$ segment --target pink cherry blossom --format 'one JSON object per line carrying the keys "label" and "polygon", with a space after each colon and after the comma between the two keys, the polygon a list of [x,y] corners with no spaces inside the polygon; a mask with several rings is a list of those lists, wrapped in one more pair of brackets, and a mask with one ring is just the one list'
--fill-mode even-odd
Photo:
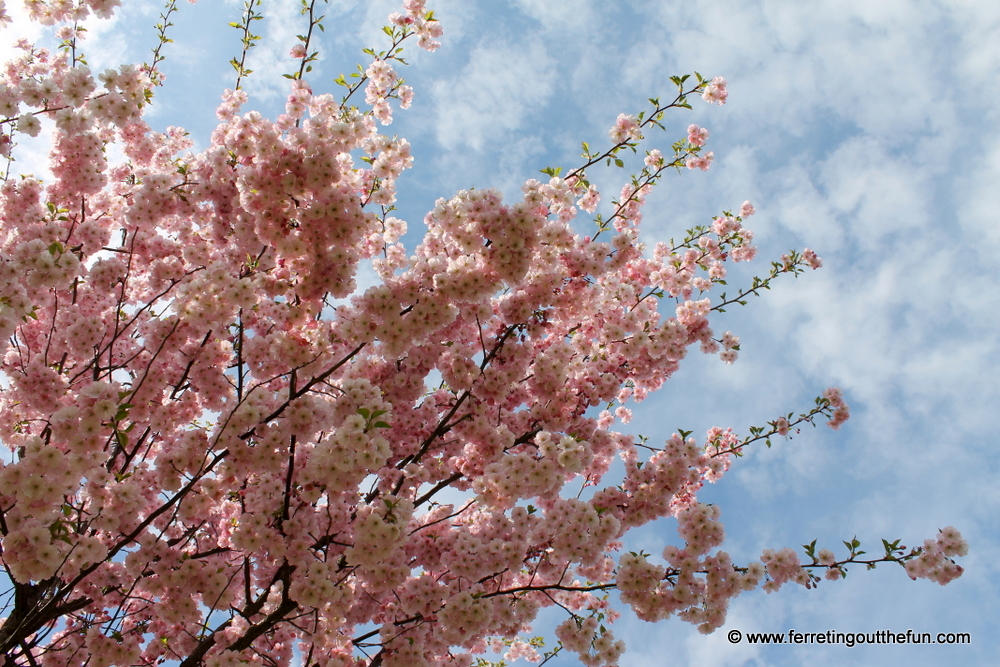
{"label": "pink cherry blossom", "polygon": [[714,77],[705,87],[702,93],[703,99],[707,102],[721,105],[725,103],[728,97],[728,92],[726,88],[727,82],[725,78],[721,77]]}
{"label": "pink cherry blossom", "polygon": [[688,169],[699,169],[706,172],[709,169],[714,158],[714,152],[708,152],[705,154],[688,157],[685,164]]}
{"label": "pink cherry blossom", "polygon": [[694,125],[690,125],[687,130],[688,136],[688,142],[693,146],[699,147],[704,146],[707,141],[709,135],[707,129]]}
{"label": "pink cherry blossom", "polygon": [[614,142],[619,143],[631,140],[638,140],[642,138],[639,128],[639,124],[635,116],[620,113],[613,128],[609,131],[609,135]]}

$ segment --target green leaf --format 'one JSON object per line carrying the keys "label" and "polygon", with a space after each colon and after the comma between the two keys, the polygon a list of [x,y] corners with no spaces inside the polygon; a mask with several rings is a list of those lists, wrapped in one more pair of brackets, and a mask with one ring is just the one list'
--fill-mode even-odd
{"label": "green leaf", "polygon": [[811,543],[803,545],[805,552],[809,557],[814,558],[815,547],[817,542],[818,541],[814,539]]}

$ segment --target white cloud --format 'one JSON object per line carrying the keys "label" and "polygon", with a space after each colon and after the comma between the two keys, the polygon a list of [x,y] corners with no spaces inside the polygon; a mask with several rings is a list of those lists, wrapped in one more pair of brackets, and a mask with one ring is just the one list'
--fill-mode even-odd
{"label": "white cloud", "polygon": [[[994,249],[1000,241],[1000,225],[996,224],[996,215],[1000,207],[1000,154],[1000,138],[993,135],[982,138],[980,155],[973,154],[972,159],[964,163],[963,177],[955,179],[957,207],[955,217],[964,234],[977,241],[962,249],[966,255],[975,255],[974,265],[981,268],[994,267],[1000,262]],[[974,289],[975,283],[969,283],[969,290],[960,292],[959,296],[968,295],[981,304],[984,297],[995,303],[997,294]],[[982,275],[988,275],[989,271],[977,271]]]}
{"label": "white cloud", "polygon": [[589,28],[595,19],[591,0],[570,0],[563,2],[550,2],[546,0],[516,0],[516,5],[523,11],[540,23],[539,28],[545,30],[554,28],[559,29],[572,29],[576,31]]}
{"label": "white cloud", "polygon": [[15,47],[16,42],[21,38],[33,43],[37,42],[47,31],[39,24],[31,22],[28,18],[28,14],[22,2],[7,2],[6,11],[12,22],[4,26],[0,26],[0,62],[5,63],[21,54],[20,50]]}
{"label": "white cloud", "polygon": [[486,45],[474,49],[470,55],[468,64],[456,79],[436,83],[432,91],[437,107],[437,140],[447,149],[470,148],[477,151],[483,148],[484,144],[516,131],[531,130],[527,125],[533,110],[544,104],[552,93],[554,71],[551,60],[540,41],[534,40],[527,43],[504,45]]}

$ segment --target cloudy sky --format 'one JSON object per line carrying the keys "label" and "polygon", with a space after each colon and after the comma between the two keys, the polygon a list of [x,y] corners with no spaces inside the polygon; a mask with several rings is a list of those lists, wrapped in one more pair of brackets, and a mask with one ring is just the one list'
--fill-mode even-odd
{"label": "cloudy sky", "polygon": [[[841,386],[854,416],[838,433],[822,427],[744,457],[703,499],[720,505],[733,560],[754,560],[765,547],[797,546],[813,540],[832,548],[855,536],[875,553],[883,537],[911,546],[954,524],[971,544],[964,577],[946,587],[908,579],[899,567],[851,571],[846,581],[739,597],[723,630],[706,637],[678,620],[650,626],[625,613],[615,629],[630,645],[621,665],[936,664],[995,665],[1000,593],[1000,546],[997,418],[1000,393],[997,334],[1000,329],[1000,134],[999,129],[1000,3],[977,0],[516,0],[428,0],[446,30],[438,53],[410,52],[412,65],[402,73],[416,90],[414,106],[385,131],[409,138],[418,163],[400,182],[400,214],[414,230],[435,199],[468,187],[497,187],[516,199],[522,183],[546,166],[575,167],[581,141],[603,146],[617,113],[642,111],[648,97],[672,95],[671,75],[693,72],[728,78],[731,99],[723,108],[699,103],[666,118],[667,133],[649,133],[647,148],[669,148],[692,122],[709,128],[713,169],[667,177],[646,205],[643,234],[650,243],[676,236],[749,199],[758,209],[749,226],[755,230],[761,257],[741,275],[746,282],[788,249],[809,246],[825,259],[824,269],[778,283],[772,291],[716,321],[716,331],[731,330],[742,338],[741,358],[732,366],[695,354],[663,390],[639,406],[629,429],[661,442],[679,427],[702,434],[711,425],[745,428],[808,405],[827,386]],[[227,61],[237,54],[239,3],[206,1],[178,7],[164,66],[169,78],[146,119],[156,128],[183,125],[205,147],[221,90],[235,82]],[[382,46],[380,26],[395,4],[386,0],[331,0],[313,84],[317,91],[333,90],[332,77],[353,70],[362,46]],[[270,2],[247,85],[252,104],[273,116],[285,93],[280,73],[293,70],[288,50],[305,26],[294,1]],[[970,632],[972,646],[755,646],[727,642],[728,630],[782,632],[793,628],[805,632]],[[85,49],[94,68],[148,59],[158,5],[136,1],[113,22],[93,24]],[[666,520],[635,535],[629,547],[657,553],[676,535]],[[609,202],[629,174],[614,169],[590,174]],[[41,171],[44,161],[28,159],[18,169]]]}

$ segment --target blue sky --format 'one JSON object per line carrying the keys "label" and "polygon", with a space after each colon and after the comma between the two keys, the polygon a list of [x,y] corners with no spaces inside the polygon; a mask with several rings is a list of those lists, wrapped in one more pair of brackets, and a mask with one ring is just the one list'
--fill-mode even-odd
{"label": "blue sky", "polygon": [[[745,428],[807,406],[827,385],[842,387],[853,417],[838,433],[822,427],[744,457],[703,499],[720,504],[729,551],[738,562],[756,559],[763,548],[801,545],[814,539],[831,549],[855,535],[874,552],[883,537],[915,545],[948,524],[957,527],[971,544],[964,577],[946,587],[908,579],[900,569],[852,570],[845,582],[822,582],[816,591],[787,587],[777,594],[749,593],[734,601],[726,627],[709,637],[676,620],[650,626],[624,613],[615,630],[630,645],[621,665],[732,665],[993,664],[1000,645],[993,624],[1000,615],[997,434],[1000,243],[1000,134],[999,129],[1000,3],[977,0],[678,0],[670,1],[428,0],[446,30],[437,54],[408,49],[412,65],[401,73],[416,90],[413,106],[384,131],[410,140],[417,165],[399,181],[399,215],[415,229],[435,199],[469,187],[497,187],[512,197],[544,166],[575,166],[581,141],[603,146],[617,113],[643,110],[648,97],[671,95],[670,75],[695,71],[729,79],[730,102],[666,116],[667,133],[647,133],[647,148],[669,148],[692,122],[709,128],[713,169],[671,175],[648,200],[643,229],[646,241],[665,240],[749,199],[759,211],[750,221],[761,255],[742,275],[747,281],[789,248],[812,247],[825,261],[824,269],[778,283],[771,292],[715,322],[716,331],[731,330],[742,338],[741,357],[733,367],[695,353],[662,391],[638,406],[629,429],[661,441],[679,427],[701,434],[711,425]],[[237,54],[239,3],[206,1],[178,7],[164,66],[169,78],[146,118],[155,129],[181,124],[205,147],[221,90],[234,84],[228,60]],[[382,46],[380,27],[395,2],[331,0],[317,68],[310,80],[318,92],[333,89],[332,77],[353,70],[362,46]],[[286,93],[282,72],[293,70],[288,50],[304,25],[293,1],[270,2],[247,85],[252,105],[273,116]],[[782,632],[970,631],[972,646],[731,646],[727,630]],[[94,68],[148,59],[158,5],[132,1],[116,20],[92,25],[86,51]],[[666,521],[637,532],[629,546],[657,553],[675,533]],[[590,174],[609,203],[629,174],[613,169]],[[17,170],[41,172],[45,159],[25,156]],[[22,27],[7,28],[0,53],[6,59],[8,38]]]}

